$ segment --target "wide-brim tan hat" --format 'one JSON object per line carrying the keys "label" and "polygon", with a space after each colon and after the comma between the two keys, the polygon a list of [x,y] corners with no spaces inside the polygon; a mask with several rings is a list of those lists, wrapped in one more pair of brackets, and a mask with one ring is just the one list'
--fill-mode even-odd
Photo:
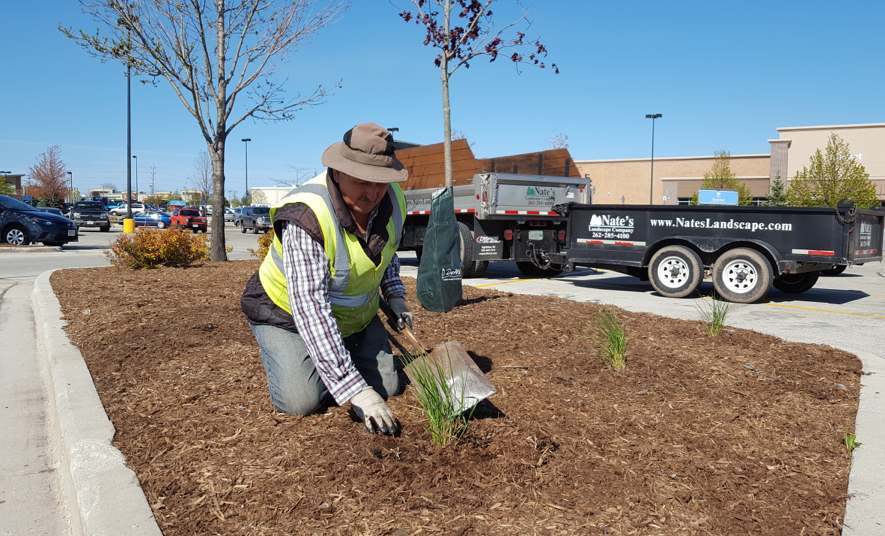
{"label": "wide-brim tan hat", "polygon": [[355,126],[344,134],[343,141],[332,144],[322,154],[323,165],[364,181],[383,183],[404,182],[408,177],[408,172],[394,154],[394,142],[392,134],[376,123],[363,123]]}

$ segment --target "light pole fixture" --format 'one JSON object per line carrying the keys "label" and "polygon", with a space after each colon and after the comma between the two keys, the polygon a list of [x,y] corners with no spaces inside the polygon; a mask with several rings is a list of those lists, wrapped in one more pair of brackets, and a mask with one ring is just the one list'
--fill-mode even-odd
{"label": "light pole fixture", "polygon": [[645,118],[652,120],[651,156],[650,185],[649,200],[649,204],[653,204],[653,195],[654,175],[653,171],[654,165],[654,140],[655,124],[655,120],[662,117],[662,113],[654,113],[650,114],[646,114]]}
{"label": "light pole fixture", "polygon": [[245,153],[245,195],[247,199],[249,199],[251,205],[251,198],[249,194],[248,179],[248,142],[252,141],[251,138],[243,138],[240,140],[244,143]]}
{"label": "light pole fixture", "polygon": [[138,199],[139,192],[138,179],[138,159],[137,155],[132,155],[132,158],[135,162],[135,181],[136,187],[135,185],[136,202]]}
{"label": "light pole fixture", "polygon": [[68,175],[70,187],[69,185],[69,202],[73,203],[74,202],[73,185],[73,176],[72,171],[66,171],[67,176]]}

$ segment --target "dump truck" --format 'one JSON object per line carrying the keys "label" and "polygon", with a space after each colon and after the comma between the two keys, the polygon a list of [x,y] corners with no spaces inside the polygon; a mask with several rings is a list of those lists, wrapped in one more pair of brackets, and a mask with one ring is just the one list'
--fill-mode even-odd
{"label": "dump truck", "polygon": [[[565,249],[567,236],[567,219],[553,208],[573,202],[586,204],[590,199],[590,182],[587,178],[571,176],[551,176],[489,172],[473,174],[471,183],[453,186],[455,210],[461,236],[462,273],[464,277],[478,276],[485,271],[490,261],[507,260],[515,261],[521,273],[532,276],[555,275],[567,269],[562,255],[554,255]],[[423,241],[429,219],[432,196],[440,187],[405,189],[407,211],[400,246],[400,250],[414,250],[420,258]]]}
{"label": "dump truck", "polygon": [[649,280],[656,291],[664,296],[677,298],[693,296],[707,273],[711,277],[716,294],[726,301],[751,304],[764,298],[772,286],[786,293],[802,293],[812,288],[820,275],[838,273],[849,265],[882,261],[884,210],[858,209],[852,204],[844,203],[835,208],[708,206],[599,205],[581,203],[553,207],[567,222],[567,245],[545,255],[558,265],[605,268]]}

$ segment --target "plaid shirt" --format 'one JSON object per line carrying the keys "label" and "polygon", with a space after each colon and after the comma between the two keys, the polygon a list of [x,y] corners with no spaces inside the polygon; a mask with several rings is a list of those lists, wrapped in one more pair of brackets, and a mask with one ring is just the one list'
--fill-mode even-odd
{"label": "plaid shirt", "polygon": [[[328,292],[330,277],[327,258],[323,246],[296,225],[291,223],[283,230],[283,265],[288,285],[288,294],[296,327],[306,346],[318,373],[332,396],[339,405],[344,403],[359,392],[369,387],[355,366],[350,354],[344,345],[342,337],[332,313]],[[381,292],[385,299],[405,295],[405,290],[400,278],[400,263],[395,253],[381,281]]]}

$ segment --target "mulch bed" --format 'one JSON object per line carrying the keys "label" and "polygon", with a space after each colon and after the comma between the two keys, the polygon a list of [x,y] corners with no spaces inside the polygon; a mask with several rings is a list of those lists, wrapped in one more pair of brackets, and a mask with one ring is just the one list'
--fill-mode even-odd
{"label": "mulch bed", "polygon": [[130,271],[108,268],[58,271],[51,277],[74,343],[81,349],[117,433],[115,440],[139,478],[159,524],[166,535],[247,534],[835,534],[841,530],[850,460],[840,438],[854,427],[861,367],[857,357],[828,347],[790,343],[753,332],[729,328],[718,338],[705,337],[702,324],[616,310],[629,336],[627,371],[617,374],[601,364],[595,327],[599,305],[465,288],[465,303],[446,315],[425,312],[415,303],[413,280],[406,279],[418,335],[428,346],[450,338],[464,343],[498,389],[491,406],[482,409],[466,437],[454,447],[438,448],[431,443],[411,389],[390,403],[405,428],[400,438],[369,435],[339,407],[305,418],[282,415],[271,408],[256,344],[239,309],[239,294],[257,262],[209,263],[201,268]]}

